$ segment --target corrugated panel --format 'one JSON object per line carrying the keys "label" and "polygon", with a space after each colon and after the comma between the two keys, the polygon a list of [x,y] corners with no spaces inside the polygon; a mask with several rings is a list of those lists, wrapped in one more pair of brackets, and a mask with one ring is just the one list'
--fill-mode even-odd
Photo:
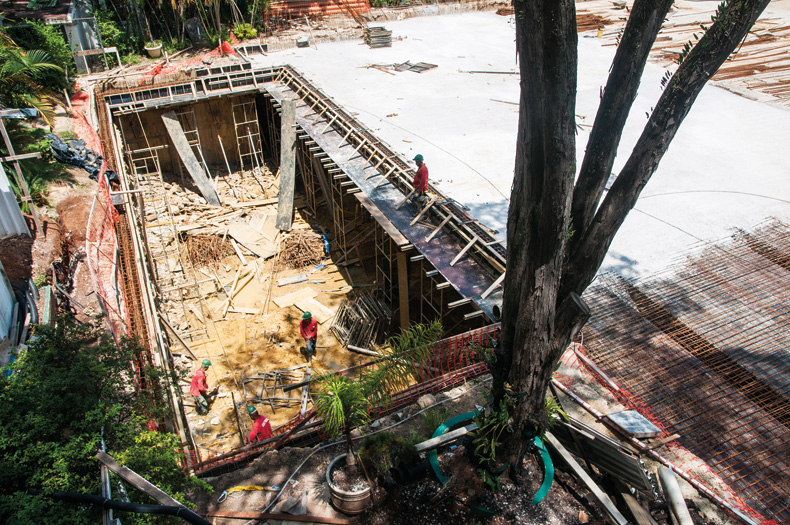
{"label": "corrugated panel", "polygon": [[0,163],[0,238],[9,235],[14,235],[29,234],[29,230],[26,222],[21,212],[15,196],[5,172]]}
{"label": "corrugated panel", "polygon": [[13,308],[15,301],[15,297],[4,269],[0,261],[0,341],[9,335],[12,320]]}

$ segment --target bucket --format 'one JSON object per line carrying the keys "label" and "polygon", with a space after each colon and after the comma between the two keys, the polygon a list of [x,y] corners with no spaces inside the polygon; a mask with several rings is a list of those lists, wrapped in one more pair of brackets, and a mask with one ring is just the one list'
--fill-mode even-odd
{"label": "bucket", "polygon": [[346,455],[344,454],[333,459],[329,465],[326,472],[326,478],[330,491],[330,496],[332,505],[341,512],[351,515],[358,514],[364,511],[371,503],[371,490],[370,486],[356,492],[343,491],[332,484],[331,478],[331,474],[334,469],[344,464]]}

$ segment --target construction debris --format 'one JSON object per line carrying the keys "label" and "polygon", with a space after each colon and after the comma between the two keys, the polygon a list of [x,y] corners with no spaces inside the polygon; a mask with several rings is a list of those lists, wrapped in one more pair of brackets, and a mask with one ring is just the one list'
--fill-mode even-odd
{"label": "construction debris", "polygon": [[321,235],[309,231],[298,231],[288,236],[283,242],[280,253],[280,262],[290,269],[298,269],[317,265],[325,258],[325,245]]}
{"label": "construction debris", "polygon": [[226,257],[235,253],[234,247],[228,239],[213,235],[195,235],[193,236],[187,236],[184,241],[184,245],[187,255],[194,265],[198,266],[203,265],[217,268],[219,262]]}
{"label": "construction debris", "polygon": [[369,27],[364,29],[364,40],[371,48],[390,47],[392,46],[392,30],[387,30],[381,26],[374,27]]}

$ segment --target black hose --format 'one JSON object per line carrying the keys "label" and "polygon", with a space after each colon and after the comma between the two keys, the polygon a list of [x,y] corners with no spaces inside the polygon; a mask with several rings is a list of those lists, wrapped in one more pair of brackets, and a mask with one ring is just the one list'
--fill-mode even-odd
{"label": "black hose", "polygon": [[190,523],[197,525],[211,525],[211,523],[191,510],[184,507],[140,504],[130,503],[113,500],[100,496],[78,493],[56,491],[48,492],[38,489],[28,489],[28,494],[40,494],[58,500],[72,501],[79,503],[94,504],[103,508],[130,512],[159,514],[176,516]]}

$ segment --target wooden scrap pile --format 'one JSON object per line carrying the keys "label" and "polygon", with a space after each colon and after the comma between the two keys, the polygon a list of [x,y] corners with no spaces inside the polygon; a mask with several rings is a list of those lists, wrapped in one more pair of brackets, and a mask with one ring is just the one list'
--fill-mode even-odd
{"label": "wooden scrap pile", "polygon": [[374,292],[363,294],[352,300],[344,300],[338,309],[330,329],[336,336],[343,346],[350,345],[369,349],[371,345],[383,343],[389,330],[392,312],[387,303]]}
{"label": "wooden scrap pile", "polygon": [[388,47],[392,47],[392,31],[380,26],[368,27],[364,29],[364,40],[371,48]]}
{"label": "wooden scrap pile", "polygon": [[292,269],[298,269],[310,266],[315,266],[321,263],[325,255],[325,245],[321,236],[311,231],[296,231],[287,237],[283,242],[280,253],[280,262]]}

